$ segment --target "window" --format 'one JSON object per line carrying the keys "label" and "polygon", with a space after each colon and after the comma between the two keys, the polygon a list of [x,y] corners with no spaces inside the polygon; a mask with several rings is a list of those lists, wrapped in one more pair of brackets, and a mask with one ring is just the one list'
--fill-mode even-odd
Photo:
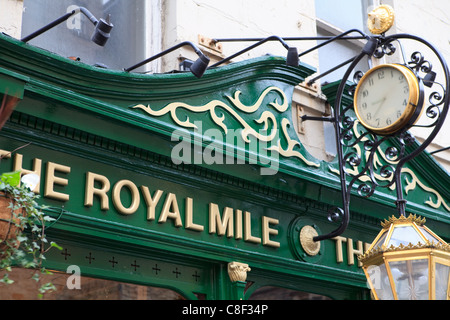
{"label": "window", "polygon": [[[337,1],[315,0],[317,37],[333,37],[352,29],[358,29],[365,33],[368,33],[366,21],[367,14],[375,3],[371,0],[347,0]],[[322,47],[318,50],[319,56],[319,73],[323,73],[352,58],[359,54],[365,42],[357,40],[338,40]],[[333,157],[337,152],[335,138],[335,130],[333,124],[325,121],[323,125],[325,136],[330,138],[325,139],[325,152]],[[342,79],[350,64],[348,64],[318,79],[322,84],[334,82]],[[366,72],[370,67],[370,58],[366,58],[361,60],[348,79],[352,82],[354,72],[359,71]],[[347,36],[359,36],[359,33],[351,33]]]}
{"label": "window", "polygon": [[[168,289],[102,279],[81,276],[79,282],[75,281],[70,273],[66,273],[54,271],[52,275],[46,275],[40,274],[41,281],[38,284],[33,278],[33,274],[37,271],[32,269],[14,268],[10,275],[14,281],[14,285],[0,284],[0,300],[38,300],[39,287],[44,283],[51,282],[55,287],[57,291],[49,291],[43,295],[43,300],[184,300],[185,298],[175,291]],[[0,276],[2,279],[5,271],[1,271]]]}
{"label": "window", "polygon": [[356,28],[364,31],[365,18],[368,7],[368,0],[345,0],[337,1],[319,0],[315,0],[316,12],[316,16],[322,20],[327,22],[343,30],[347,30]]}
{"label": "window", "polygon": [[[368,10],[372,7],[371,0],[349,0],[337,1],[315,0],[317,21],[316,26],[318,36],[329,37],[336,36],[343,32],[353,29],[357,29],[366,33],[368,32],[366,24]],[[338,40],[319,49],[319,66],[320,72],[324,72],[349,59],[360,53],[363,46],[364,42],[356,40]],[[348,64],[332,73],[321,78],[320,82],[333,82],[341,79],[347,69]],[[369,68],[369,59],[363,59],[355,70],[367,71]],[[347,36],[359,36],[359,33],[351,33]]]}
{"label": "window", "polygon": [[109,0],[98,0],[94,1],[84,0],[60,0],[56,1],[42,0],[24,0],[24,10],[22,22],[22,37],[26,36],[55,20],[79,6],[88,9],[97,19],[104,18],[111,13],[111,22],[114,26],[110,38],[104,47],[99,46],[90,41],[94,26],[84,15],[80,13],[72,16],[66,21],[33,39],[29,43],[65,57],[72,57],[79,58],[82,62],[92,65],[98,64],[106,66],[111,69],[122,69],[143,60],[148,57],[146,42],[147,33],[152,32],[151,27],[147,25],[146,13],[150,11],[152,0],[137,0],[131,1]]}

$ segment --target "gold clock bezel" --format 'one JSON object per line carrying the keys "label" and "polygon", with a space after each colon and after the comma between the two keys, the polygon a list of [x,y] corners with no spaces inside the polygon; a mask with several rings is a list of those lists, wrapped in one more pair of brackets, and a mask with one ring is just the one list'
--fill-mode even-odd
{"label": "gold clock bezel", "polygon": [[[364,127],[373,132],[380,135],[390,135],[398,132],[414,124],[420,117],[423,101],[423,93],[418,79],[412,71],[405,66],[398,64],[382,64],[369,69],[360,80],[356,88],[354,98],[354,108],[357,118]],[[409,89],[409,97],[407,106],[400,117],[391,124],[384,127],[377,128],[370,125],[363,119],[359,112],[358,99],[359,90],[369,76],[381,68],[394,68],[402,73],[407,81]]]}

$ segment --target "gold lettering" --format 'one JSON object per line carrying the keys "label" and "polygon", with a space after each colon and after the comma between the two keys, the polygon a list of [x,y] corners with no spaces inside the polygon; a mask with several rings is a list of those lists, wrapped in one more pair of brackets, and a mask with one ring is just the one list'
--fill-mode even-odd
{"label": "gold lettering", "polygon": [[[331,239],[336,241],[336,262],[341,264],[344,260],[343,253],[343,242],[347,242],[347,259],[348,265],[354,265],[355,261],[354,256],[357,255],[363,254],[365,250],[369,249],[370,243],[364,243],[361,241],[357,241],[357,250],[353,246],[353,239],[340,236],[338,236]],[[358,267],[362,267],[362,263],[358,262]]]}
{"label": "gold lettering", "polygon": [[44,196],[58,200],[65,201],[69,201],[69,195],[54,190],[54,184],[64,186],[68,185],[68,179],[63,178],[55,176],[55,171],[66,173],[70,173],[71,169],[70,167],[64,165],[58,164],[52,162],[48,162],[46,166],[46,176],[45,181]]}
{"label": "gold lettering", "polygon": [[196,224],[193,221],[193,199],[189,197],[186,198],[185,207],[185,228],[188,229],[198,231],[202,231],[204,230],[204,226]]}
{"label": "gold lettering", "polygon": [[242,239],[243,237],[243,223],[242,210],[238,210],[238,208],[235,212],[235,230],[236,232],[235,239]]}
{"label": "gold lettering", "polygon": [[[85,193],[85,201],[84,206],[93,206],[93,199],[94,195],[99,197],[101,201],[101,210],[109,210],[109,202],[107,193],[110,188],[110,183],[108,179],[104,176],[90,172],[87,172],[86,184]],[[95,181],[101,182],[102,186],[101,188],[95,188]]]}
{"label": "gold lettering", "polygon": [[221,217],[218,205],[214,203],[209,203],[209,233],[216,233],[221,236],[227,234],[227,237],[233,237],[234,233],[233,222],[233,209],[228,207],[224,207],[222,219]]}
{"label": "gold lettering", "polygon": [[346,242],[347,240],[346,238],[339,236],[338,236],[331,239],[336,240],[336,259],[337,263],[342,263],[343,261],[343,253],[342,242]]}
{"label": "gold lettering", "polygon": [[160,190],[155,191],[153,198],[152,197],[147,186],[141,186],[141,190],[143,194],[147,207],[147,220],[155,220],[155,208],[159,200],[163,193],[163,192],[164,191]]}
{"label": "gold lettering", "polygon": [[[354,263],[354,255],[361,255],[364,253],[363,250],[363,242],[361,241],[357,241],[357,250],[354,249],[353,244],[353,240],[350,238],[348,238],[347,241],[347,255],[348,265],[353,265]],[[358,262],[358,266],[362,266],[362,262]]]}
{"label": "gold lettering", "polygon": [[270,228],[270,224],[276,225],[280,222],[278,221],[280,220],[264,216],[262,218],[262,244],[265,245],[275,247],[277,248],[280,247],[280,243],[275,241],[270,240],[270,235],[278,235],[278,230]]}
{"label": "gold lettering", "polygon": [[[34,173],[41,177],[42,161],[42,160],[37,158],[33,159],[33,169],[31,170],[24,169],[22,166],[23,164],[23,155],[16,153],[14,158],[13,171],[21,171],[21,175],[27,174],[30,173]],[[40,192],[40,182],[39,182],[33,191],[34,193],[39,194]]]}
{"label": "gold lettering", "polygon": [[244,240],[249,242],[256,243],[261,243],[261,239],[257,237],[251,235],[251,213],[247,211],[245,211],[244,215]]}
{"label": "gold lettering", "polygon": [[160,217],[158,221],[160,223],[165,223],[167,219],[167,218],[174,219],[175,225],[176,227],[180,227],[182,226],[182,222],[178,205],[176,198],[176,194],[170,193],[166,196],[166,198]]}
{"label": "gold lettering", "polygon": [[[129,215],[135,213],[139,206],[140,201],[139,190],[133,182],[129,180],[120,180],[114,185],[112,195],[112,201],[115,208],[122,214]],[[131,203],[128,208],[123,205],[121,201],[121,191],[123,187],[127,187],[131,193]]]}

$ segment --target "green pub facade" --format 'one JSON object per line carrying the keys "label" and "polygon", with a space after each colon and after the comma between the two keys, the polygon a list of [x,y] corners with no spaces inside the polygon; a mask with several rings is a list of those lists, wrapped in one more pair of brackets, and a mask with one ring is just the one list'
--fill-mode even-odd
{"label": "green pub facade", "polygon": [[[36,189],[46,213],[56,219],[47,229],[48,237],[64,248],[48,252],[46,268],[64,272],[71,266],[78,266],[83,276],[172,289],[187,299],[249,299],[259,288],[276,287],[318,294],[334,299],[370,299],[370,293],[357,256],[363,254],[380,230],[380,222],[395,214],[395,189],[378,190],[368,199],[352,194],[350,223],[343,235],[316,243],[310,240],[313,235],[330,233],[337,225],[327,218],[330,211],[342,201],[337,161],[325,162],[310,155],[300,142],[295,128],[296,120],[291,106],[294,87],[316,71],[302,62],[298,67],[287,66],[284,58],[268,56],[210,69],[199,79],[188,73],[144,75],[93,67],[52,54],[4,35],[0,35],[0,91],[3,101],[12,96],[20,98],[14,111],[0,132],[0,149],[4,156],[0,164],[2,172],[15,170],[38,173],[41,182]],[[448,242],[450,238],[450,213],[449,174],[425,152],[406,165],[402,171],[403,193],[408,202],[408,212],[426,218],[427,226]],[[323,88],[329,102],[333,104],[338,83],[332,83]],[[346,95],[343,103],[351,103],[352,95]],[[380,156],[380,165],[389,160]]]}

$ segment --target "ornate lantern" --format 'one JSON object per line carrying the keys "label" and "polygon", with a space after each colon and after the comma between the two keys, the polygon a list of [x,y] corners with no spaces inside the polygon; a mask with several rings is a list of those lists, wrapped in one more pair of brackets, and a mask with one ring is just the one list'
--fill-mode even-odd
{"label": "ornate lantern", "polygon": [[450,245],[440,238],[424,225],[426,219],[411,215],[407,217],[403,216],[399,218],[392,217],[381,223],[383,228],[365,253],[359,257],[370,286],[374,298],[378,300],[450,300]]}

